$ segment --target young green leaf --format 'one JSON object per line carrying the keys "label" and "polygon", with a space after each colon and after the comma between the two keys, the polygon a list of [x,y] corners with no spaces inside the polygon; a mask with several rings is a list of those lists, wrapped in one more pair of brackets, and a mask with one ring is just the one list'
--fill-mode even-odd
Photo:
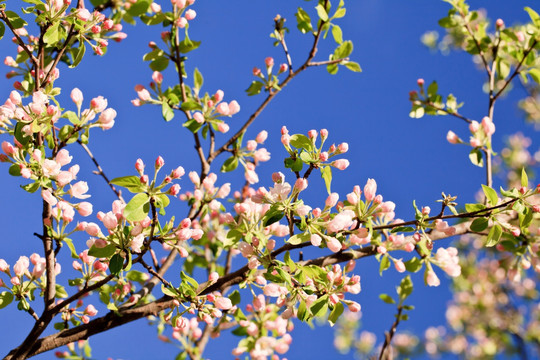
{"label": "young green leaf", "polygon": [[128,203],[125,208],[123,213],[126,219],[133,222],[142,220],[148,215],[149,209],[149,201],[150,199],[147,193],[139,193],[134,196]]}

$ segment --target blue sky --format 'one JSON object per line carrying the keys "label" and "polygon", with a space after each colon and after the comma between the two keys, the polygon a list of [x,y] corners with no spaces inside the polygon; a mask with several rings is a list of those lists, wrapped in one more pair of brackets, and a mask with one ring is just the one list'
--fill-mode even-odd
{"label": "blue sky", "polygon": [[[311,129],[328,128],[331,142],[348,142],[351,166],[342,173],[335,172],[333,190],[344,196],[357,184],[363,186],[368,178],[377,179],[379,193],[397,204],[397,217],[412,219],[412,201],[435,208],[441,192],[458,196],[459,204],[472,201],[484,178],[484,170],[469,164],[467,147],[450,145],[445,141],[448,129],[465,136],[468,132],[464,123],[448,117],[409,118],[408,92],[416,87],[416,79],[437,80],[441,94],[452,93],[465,104],[461,112],[474,119],[481,119],[487,112],[487,97],[482,91],[484,75],[476,69],[469,55],[457,52],[447,56],[430,52],[420,42],[421,35],[428,30],[440,30],[436,22],[447,13],[449,5],[442,1],[414,0],[348,0],[346,4],[347,16],[338,23],[343,29],[344,38],[354,42],[353,60],[359,62],[364,71],[359,74],[342,69],[332,77],[323,67],[310,69],[299,76],[278,96],[250,129],[245,138],[253,138],[262,128],[270,132],[266,145],[273,157],[259,169],[260,186],[270,186],[272,171],[283,171],[290,181],[293,173],[286,173],[282,165],[286,154],[279,140],[281,126],[286,125],[292,133],[306,133]],[[87,56],[76,70],[61,67],[61,77],[56,84],[62,88],[65,107],[73,106],[67,97],[72,88],[79,87],[87,100],[102,94],[118,112],[115,127],[109,131],[93,130],[90,148],[110,177],[134,174],[133,164],[139,157],[149,164],[159,155],[164,157],[167,169],[181,165],[187,170],[198,170],[191,137],[181,126],[180,115],[169,123],[162,120],[159,107],[133,107],[129,101],[137,96],[133,89],[136,84],[149,84],[152,71],[142,60],[149,41],[159,41],[160,27],[125,26],[128,38],[120,43],[112,43],[105,57]],[[229,121],[232,131],[236,130],[261,103],[263,96],[247,97],[244,91],[253,79],[250,69],[263,66],[264,57],[273,56],[278,64],[285,61],[281,48],[273,48],[269,35],[272,30],[274,16],[279,13],[286,19],[291,32],[288,42],[294,65],[302,64],[312,40],[296,31],[294,13],[299,5],[310,11],[316,2],[283,0],[265,1],[258,0],[208,1],[198,0],[193,7],[198,13],[190,28],[191,39],[203,41],[201,47],[188,55],[188,75],[197,66],[205,78],[203,90],[212,93],[219,89],[225,91],[225,101],[238,100],[242,111]],[[40,242],[32,234],[40,229],[40,198],[18,189],[22,179],[9,177],[3,165],[0,226],[3,230],[1,257],[13,264],[20,255],[29,255],[38,249]],[[156,330],[140,321],[92,338],[95,358],[159,359],[172,358],[174,349],[153,338]],[[394,308],[377,300],[380,292],[392,293],[401,276],[392,269],[379,278],[377,263],[371,258],[356,265],[356,270],[362,277],[362,291],[356,299],[362,304],[364,329],[375,332],[379,341],[393,320]],[[420,309],[429,305],[430,313],[416,310],[400,328],[422,333],[428,326],[443,324],[445,307],[450,295],[447,280],[438,288],[425,288],[420,275],[412,277],[416,287],[410,301]],[[333,357],[332,332],[329,327],[312,329],[298,322],[293,333],[293,344],[287,358],[292,359]],[[516,105],[521,93],[517,90],[498,104],[495,113],[496,132],[494,138],[495,151],[501,149],[507,134],[534,131],[524,124]],[[78,148],[73,147],[74,162],[82,167],[78,178],[89,182],[95,210],[109,211],[113,195],[100,178],[93,175],[91,162]],[[0,311],[0,323],[11,325],[0,337],[2,354],[20,343],[32,324],[31,317],[11,307]],[[470,1],[471,8],[486,7],[490,19],[503,18],[508,25],[528,20],[521,3],[498,1]],[[231,358],[230,351],[237,343],[232,336],[224,336],[208,346],[206,355],[211,359]],[[316,206],[323,201],[325,192],[321,182],[314,175],[310,185],[310,197]],[[317,60],[326,60],[336,44],[329,37],[319,48]],[[15,48],[6,35],[0,47],[0,58],[14,54]],[[185,204],[179,202],[168,212],[182,218],[186,212]],[[11,90],[8,79],[0,89],[0,98],[6,98]],[[243,176],[226,174],[218,182],[235,181]],[[165,71],[165,84],[174,84],[174,72]],[[181,184],[184,189],[191,188],[186,178]],[[218,172],[222,157],[213,169]],[[50,353],[37,358],[50,359]],[[227,139],[222,135],[218,144]],[[502,182],[496,177],[496,187]]]}

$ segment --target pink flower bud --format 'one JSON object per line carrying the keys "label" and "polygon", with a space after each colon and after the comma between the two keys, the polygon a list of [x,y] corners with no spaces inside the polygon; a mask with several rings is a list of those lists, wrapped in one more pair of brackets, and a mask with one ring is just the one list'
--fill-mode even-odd
{"label": "pink flower bud", "polygon": [[349,147],[348,143],[342,143],[338,145],[338,150],[340,153],[344,153],[348,152]]}
{"label": "pink flower bud", "polygon": [[229,109],[229,114],[227,115],[233,115],[239,112],[240,110],[240,106],[236,100],[232,100],[228,105]]}
{"label": "pink flower bud", "polygon": [[489,136],[493,135],[495,131],[495,126],[491,119],[487,116],[483,118],[481,124],[486,135]]}
{"label": "pink flower bud", "polygon": [[340,170],[345,170],[350,164],[348,160],[346,159],[339,159],[334,161],[333,161],[331,165],[336,168]]}
{"label": "pink flower bud", "polygon": [[402,260],[395,260],[394,263],[394,265],[396,269],[399,273],[403,273],[406,270],[405,265]]}
{"label": "pink flower bud", "polygon": [[155,162],[155,168],[157,169],[161,169],[159,168],[163,167],[164,163],[164,159],[160,156],[159,155]]}
{"label": "pink flower bud", "polygon": [[478,147],[482,146],[482,143],[478,138],[472,137],[470,139],[470,145],[473,147]]}
{"label": "pink flower bud", "polygon": [[273,66],[274,64],[274,59],[272,57],[268,57],[266,58],[265,59],[265,64],[267,68],[269,68]]}
{"label": "pink flower bud", "polygon": [[498,30],[502,29],[504,26],[505,25],[503,20],[499,18],[499,19],[496,20],[495,24]]}
{"label": "pink flower bud", "polygon": [[254,67],[252,71],[253,75],[255,76],[259,76],[261,73],[261,69],[256,67]]}
{"label": "pink flower bud", "polygon": [[339,199],[339,194],[335,193],[331,193],[327,198],[325,202],[326,207],[330,207],[328,208],[334,207],[337,203]]}
{"label": "pink flower bud", "polygon": [[307,179],[302,178],[298,178],[295,183],[294,187],[299,191],[303,191],[304,190],[308,187],[308,183]]}
{"label": "pink flower bud", "polygon": [[160,84],[161,84],[163,80],[163,76],[160,72],[156,71],[154,71],[152,75],[152,78],[155,83]]}
{"label": "pink flower bud", "polygon": [[227,103],[223,102],[216,107],[216,111],[221,115],[222,115],[226,116],[230,114],[230,111],[229,106]]}
{"label": "pink flower bud", "polygon": [[214,101],[217,103],[221,102],[223,100],[224,96],[224,92],[221,90],[217,90],[213,97]]}
{"label": "pink flower bud", "polygon": [[217,308],[221,310],[228,310],[232,308],[232,303],[230,299],[225,297],[218,297],[215,301],[214,303]]}
{"label": "pink flower bud", "polygon": [[204,115],[200,112],[196,112],[193,114],[193,118],[197,123],[201,124],[204,123],[205,119]]}
{"label": "pink flower bud", "polygon": [[448,142],[452,144],[456,144],[460,143],[460,140],[458,136],[452,131],[448,131],[446,138]]}
{"label": "pink flower bud", "polygon": [[79,20],[87,22],[91,17],[92,16],[88,9],[79,9],[76,11],[76,15]]}
{"label": "pink flower bud", "polygon": [[361,309],[361,305],[356,302],[352,301],[348,303],[348,307],[349,311],[353,312],[359,312]]}
{"label": "pink flower bud", "polygon": [[184,15],[187,20],[190,21],[194,19],[195,19],[196,15],[197,15],[196,11],[190,9],[186,11]]}
{"label": "pink flower bud", "polygon": [[227,124],[223,122],[218,124],[218,131],[222,133],[227,133],[229,130],[230,129],[228,124]]}
{"label": "pink flower bud", "polygon": [[474,134],[480,129],[480,125],[477,121],[473,120],[469,125],[469,130]]}
{"label": "pink flower bud", "polygon": [[431,286],[435,286],[435,287],[440,285],[440,281],[435,272],[434,271],[429,269],[428,271],[427,269],[426,280],[427,285]]}
{"label": "pink flower bud", "polygon": [[217,272],[213,272],[211,273],[210,274],[208,280],[211,284],[212,283],[216,282],[219,278],[219,274]]}
{"label": "pink flower bud", "polygon": [[335,253],[341,250],[342,249],[342,245],[339,240],[333,237],[329,237],[327,241],[327,245],[330,250]]}
{"label": "pink flower bud", "polygon": [[418,80],[417,78],[417,82],[418,86],[422,87],[423,86],[425,82],[423,78],[419,78]]}
{"label": "pink flower bud", "polygon": [[375,197],[376,192],[377,188],[377,184],[375,180],[370,178],[371,179],[368,179],[366,184],[364,188],[364,195],[367,202],[372,201]]}
{"label": "pink flower bud", "polygon": [[328,130],[326,129],[321,129],[320,132],[321,139],[324,140],[328,137]]}
{"label": "pink flower bud", "polygon": [[187,26],[188,21],[185,17],[181,17],[176,20],[175,25],[180,28],[185,28],[186,24]]}
{"label": "pink flower bud", "polygon": [[85,308],[84,313],[90,316],[96,316],[98,312],[96,308],[91,304],[90,304]]}
{"label": "pink flower bud", "polygon": [[93,207],[91,203],[87,202],[82,202],[78,204],[77,209],[80,215],[84,217],[91,215],[93,211]]}

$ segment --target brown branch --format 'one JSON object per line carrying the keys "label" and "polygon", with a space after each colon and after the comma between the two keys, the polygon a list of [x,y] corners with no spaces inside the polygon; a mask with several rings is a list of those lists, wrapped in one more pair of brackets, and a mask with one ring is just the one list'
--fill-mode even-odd
{"label": "brown branch", "polygon": [[[321,20],[309,54],[306,60],[300,68],[293,72],[289,72],[289,74],[279,85],[281,90],[277,91],[269,92],[269,94],[263,102],[242,126],[228,141],[214,152],[209,155],[206,161],[210,164],[214,161],[216,157],[227,150],[247,129],[255,120],[273,99],[291,80],[310,66],[311,62],[317,53],[317,49],[321,34],[322,27],[324,26],[325,22]],[[329,1],[325,1],[325,7],[328,2]]]}
{"label": "brown branch", "polygon": [[122,196],[120,191],[116,189],[114,185],[112,184],[111,183],[109,179],[106,175],[96,159],[86,144],[82,143],[83,142],[79,139],[76,141],[81,145],[93,162],[98,170],[96,174],[101,176],[120,200],[125,203],[125,201]]}
{"label": "brown branch", "polygon": [[398,305],[398,314],[397,312],[396,318],[390,329],[390,331],[386,332],[385,333],[385,340],[383,345],[379,356],[379,360],[388,359],[392,359],[392,357],[391,353],[385,357],[385,353],[390,345],[393,337],[395,333],[400,322],[401,315],[404,308],[400,305]]}
{"label": "brown branch", "polygon": [[38,61],[37,59],[29,49],[24,42],[20,36],[16,33],[15,29],[5,13],[4,9],[0,10],[0,19],[4,21],[8,26],[14,35],[17,40],[18,43],[27,54],[29,57],[33,65],[37,70],[38,66]]}
{"label": "brown branch", "polygon": [[438,111],[440,111],[444,112],[449,115],[451,115],[462,120],[463,120],[468,123],[472,123],[472,120],[471,120],[464,116],[460,114],[456,111],[456,112],[449,111],[449,110],[442,107],[436,106],[433,102],[427,101],[423,101],[419,100],[422,102],[427,106],[428,106]]}
{"label": "brown branch", "polygon": [[[90,336],[106,331],[113,328],[157,313],[173,306],[173,299],[167,296],[163,297],[153,302],[136,307],[131,308],[137,301],[124,304],[117,313],[111,312],[100,318],[95,319],[88,323],[71,329],[61,331],[55,334],[44,337],[31,344],[27,355],[33,356],[67,344],[71,342],[86,339]],[[373,256],[377,254],[376,246],[372,245],[362,248],[343,251],[298,263],[304,266],[308,265],[325,266]],[[250,270],[247,265],[231,273],[226,275],[217,280],[217,282],[209,286],[205,282],[199,285],[198,295],[205,295],[215,291],[222,291],[245,280],[247,274]],[[286,251],[311,246],[310,241],[296,245],[287,244],[271,253],[274,257]],[[469,228],[471,221],[455,225],[457,235],[462,235],[470,232]],[[434,241],[450,237],[444,233],[434,230],[429,236]],[[20,347],[11,351],[3,360],[11,360],[15,358],[12,354],[18,351]],[[407,240],[412,240],[412,236],[407,236]],[[166,264],[159,270],[162,272]]]}
{"label": "brown branch", "polygon": [[493,96],[494,100],[496,100],[502,93],[506,88],[519,73],[521,67],[529,54],[534,48],[538,42],[538,41],[539,40],[535,39],[529,49],[528,49],[524,52],[523,57],[514,70],[514,71],[507,81],[505,83],[501,89]]}
{"label": "brown branch", "polygon": [[310,62],[308,65],[309,67],[314,66],[322,66],[327,65],[340,63],[343,61],[349,61],[349,57],[347,57],[338,59],[324,61],[314,62]]}

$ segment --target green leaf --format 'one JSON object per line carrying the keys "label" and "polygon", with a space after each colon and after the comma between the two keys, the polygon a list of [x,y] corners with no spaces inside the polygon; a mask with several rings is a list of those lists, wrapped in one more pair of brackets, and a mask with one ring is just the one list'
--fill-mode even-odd
{"label": "green leaf", "polygon": [[412,293],[413,289],[413,284],[411,279],[409,275],[408,275],[404,278],[403,278],[398,288],[397,287],[397,292],[400,298],[401,303],[402,302]]}
{"label": "green leaf", "polygon": [[350,40],[346,40],[348,41],[345,41],[336,48],[333,55],[334,55],[334,59],[341,59],[349,57],[353,50],[353,44]]}
{"label": "green leaf", "polygon": [[310,234],[308,233],[302,233],[294,235],[287,240],[287,243],[289,243],[292,245],[297,245],[305,242],[310,241]]}
{"label": "green leaf", "polygon": [[311,20],[309,15],[306,11],[301,8],[298,8],[298,10],[295,14],[295,16],[297,20],[297,29],[304,34],[308,32],[311,32],[313,28],[312,27]]}
{"label": "green leaf", "polygon": [[241,301],[241,295],[239,291],[237,290],[235,290],[227,297],[231,300],[232,304],[232,305],[236,305],[240,303]]}
{"label": "green leaf", "polygon": [[465,204],[465,208],[467,212],[474,212],[482,210],[486,208],[486,206],[482,204],[475,204],[467,203],[469,204]]}
{"label": "green leaf", "polygon": [[202,110],[202,106],[197,102],[191,99],[188,99],[181,104],[181,109],[186,111],[197,110]]}
{"label": "green leaf", "polygon": [[379,270],[381,277],[382,275],[382,273],[390,267],[390,261],[388,256],[386,255],[385,255],[381,258],[380,262],[380,266]]}
{"label": "green leaf", "polygon": [[321,167],[321,176],[323,179],[324,180],[327,192],[330,196],[331,192],[332,172],[332,170],[330,166],[323,166],[325,167]]}
{"label": "green leaf", "polygon": [[500,188],[500,192],[502,196],[513,198],[516,198],[520,197],[520,194],[518,190],[514,188],[509,191],[504,190],[501,186]]}
{"label": "green leaf", "polygon": [[497,205],[498,201],[498,196],[495,190],[490,187],[486,186],[487,185],[482,184],[482,188],[485,195],[491,205],[493,206]]}
{"label": "green leaf", "polygon": [[110,260],[109,265],[109,269],[111,273],[111,274],[118,275],[122,269],[122,268],[124,261],[123,257],[119,254],[115,254]]}
{"label": "green leaf", "polygon": [[169,59],[163,56],[164,57],[159,57],[152,61],[151,62],[149,66],[153,71],[157,71],[161,72],[167,68],[169,63]]}
{"label": "green leaf", "polygon": [[71,257],[75,259],[78,259],[79,257],[76,250],[72,240],[68,238],[65,238],[64,237],[63,242],[67,244],[68,248],[69,248],[71,253]]}
{"label": "green leaf", "polygon": [[316,317],[325,314],[328,308],[328,295],[323,295],[315,301],[313,303],[310,308],[311,313]]}
{"label": "green leaf", "polygon": [[2,39],[5,33],[5,26],[3,22],[0,22],[0,39]]}
{"label": "green leaf", "polygon": [[149,211],[149,198],[148,194],[144,193],[139,193],[134,196],[129,202],[126,206],[124,210],[124,216],[127,220],[132,222],[141,221],[146,217]]}
{"label": "green leaf", "polygon": [[481,232],[483,231],[488,227],[489,223],[489,219],[487,218],[477,218],[471,223],[470,228],[472,231],[477,232]]}
{"label": "green leaf", "polygon": [[232,156],[226,160],[223,164],[221,168],[221,172],[229,172],[234,170],[238,167],[239,161],[238,163],[238,158],[234,156]]}
{"label": "green leaf", "polygon": [[167,122],[173,119],[175,115],[173,110],[168,104],[165,100],[162,104],[162,115],[165,121],[167,121]]}
{"label": "green leaf", "polygon": [[313,148],[314,149],[312,140],[310,139],[306,136],[302,134],[295,134],[290,137],[290,145],[291,145],[297,148],[304,149],[307,151],[313,151]]}
{"label": "green leaf", "polygon": [[151,2],[150,0],[138,0],[137,2],[131,5],[127,11],[127,13],[133,17],[137,17],[147,12],[150,6]]}
{"label": "green leaf", "polygon": [[436,96],[437,94],[438,89],[438,85],[436,81],[433,81],[428,87],[427,91],[427,95],[431,98]]}
{"label": "green leaf", "polygon": [[0,293],[0,309],[4,308],[10,304],[13,300],[14,297],[12,293],[7,291],[5,292]]}
{"label": "green leaf", "polygon": [[297,311],[297,318],[301,321],[306,321],[309,316],[309,314],[307,311],[306,303],[304,301],[300,301],[300,304]]}
{"label": "green leaf", "polygon": [[148,281],[148,275],[145,273],[136,270],[132,270],[127,273],[126,278],[131,281],[137,282],[141,284],[143,284],[147,279]]}
{"label": "green leaf", "polygon": [[384,293],[379,295],[379,298],[386,303],[390,304],[394,304],[396,303],[395,300],[389,295]]}
{"label": "green leaf", "polygon": [[26,185],[21,185],[21,188],[30,193],[34,193],[35,192],[40,188],[40,184],[38,182],[34,182]]}
{"label": "green leaf", "polygon": [[56,23],[54,24],[48,28],[43,37],[44,42],[47,44],[51,45],[56,44],[59,40],[59,27],[60,23]]}
{"label": "green leaf", "polygon": [[328,15],[323,5],[322,4],[318,4],[315,8],[320,19],[325,22],[328,21]]}
{"label": "green leaf", "polygon": [[415,257],[409,260],[404,263],[407,271],[410,272],[415,273],[421,270],[423,262],[419,259],[419,258]]}
{"label": "green leaf", "polygon": [[362,70],[360,66],[357,62],[348,61],[344,64],[346,68],[354,72],[362,72]]}
{"label": "green leaf", "polygon": [[55,289],[56,290],[55,295],[56,298],[67,298],[68,296],[68,295],[64,287],[58,284],[56,284]]}
{"label": "green leaf", "polygon": [[17,164],[13,164],[9,167],[8,172],[9,174],[13,176],[21,176],[21,170],[19,165]]}
{"label": "green leaf", "polygon": [[64,330],[66,325],[65,324],[64,322],[57,322],[59,323],[55,323],[53,327],[54,327],[54,329],[59,331]]}
{"label": "green leaf", "polygon": [[343,42],[343,38],[342,31],[340,27],[336,25],[333,25],[332,28],[332,35],[336,43],[340,44]]}
{"label": "green leaf", "polygon": [[499,224],[495,224],[491,229],[487,237],[485,245],[487,247],[491,247],[497,245],[501,237],[502,233],[502,228]]}
{"label": "green leaf", "polygon": [[524,9],[529,15],[532,21],[535,25],[535,26],[540,27],[540,15],[530,7],[525,7]]}
{"label": "green leaf", "polygon": [[201,42],[202,41],[193,41],[186,37],[179,45],[179,51],[182,53],[187,53],[198,48],[200,46]]}
{"label": "green leaf", "polygon": [[72,51],[73,57],[73,63],[68,67],[73,68],[81,63],[80,62],[83,58],[86,51],[86,46],[83,39],[79,39],[79,46],[76,53]]}
{"label": "green leaf", "polygon": [[345,8],[341,8],[337,10],[333,16],[333,18],[340,18],[344,17],[346,13],[346,9]]}
{"label": "green leaf", "polygon": [[298,172],[302,170],[303,166],[303,161],[298,157],[294,159],[292,158],[286,158],[284,162],[286,168],[290,168],[293,172]]}
{"label": "green leaf", "polygon": [[255,79],[245,91],[247,92],[248,96],[251,96],[256,95],[260,93],[262,88],[264,84],[258,81],[255,81]]}
{"label": "green leaf", "polygon": [[180,275],[181,279],[183,283],[187,283],[190,284],[195,290],[199,285],[199,284],[196,280],[189,276],[183,271],[182,271]]}
{"label": "green leaf", "polygon": [[479,167],[483,167],[483,159],[481,151],[479,149],[475,148],[476,149],[472,149],[469,155],[469,160],[470,158],[471,163]]}
{"label": "green leaf", "polygon": [[5,14],[8,20],[10,21],[11,25],[14,29],[18,29],[24,27],[28,23],[22,19],[18,14],[12,11],[5,11]]}
{"label": "green leaf", "polygon": [[528,188],[528,177],[524,167],[522,168],[521,177],[521,186],[526,188],[527,186]]}
{"label": "green leaf", "polygon": [[109,182],[112,184],[117,185],[125,188],[129,191],[133,193],[139,193],[145,189],[145,185],[141,183],[140,178],[136,176],[126,176],[124,177],[119,177],[114,179]]}
{"label": "green leaf", "polygon": [[194,89],[200,90],[199,89],[202,87],[204,80],[202,75],[198,69],[199,68],[195,68],[193,76],[194,80]]}
{"label": "green leaf", "polygon": [[409,114],[409,117],[418,119],[423,117],[425,113],[425,109],[420,105],[413,105],[412,109]]}
{"label": "green leaf", "polygon": [[334,326],[338,319],[340,317],[344,310],[344,305],[340,302],[338,302],[334,307],[330,314],[328,318],[328,320],[331,326]]}
{"label": "green leaf", "polygon": [[171,297],[174,298],[178,295],[176,291],[176,289],[171,289],[167,287],[163,284],[162,283],[161,288],[163,294]]}
{"label": "green leaf", "polygon": [[534,81],[538,84],[540,84],[540,69],[536,68],[532,68],[528,70],[528,73]]}
{"label": "green leaf", "polygon": [[263,226],[265,227],[270,225],[280,220],[284,217],[284,213],[282,208],[281,207],[281,206],[276,205],[272,205],[268,211],[265,214],[263,218]]}
{"label": "green leaf", "polygon": [[100,248],[99,248],[94,245],[92,246],[88,252],[88,255],[98,258],[108,258],[112,256],[116,251],[117,248],[116,245],[111,243],[104,247]]}

